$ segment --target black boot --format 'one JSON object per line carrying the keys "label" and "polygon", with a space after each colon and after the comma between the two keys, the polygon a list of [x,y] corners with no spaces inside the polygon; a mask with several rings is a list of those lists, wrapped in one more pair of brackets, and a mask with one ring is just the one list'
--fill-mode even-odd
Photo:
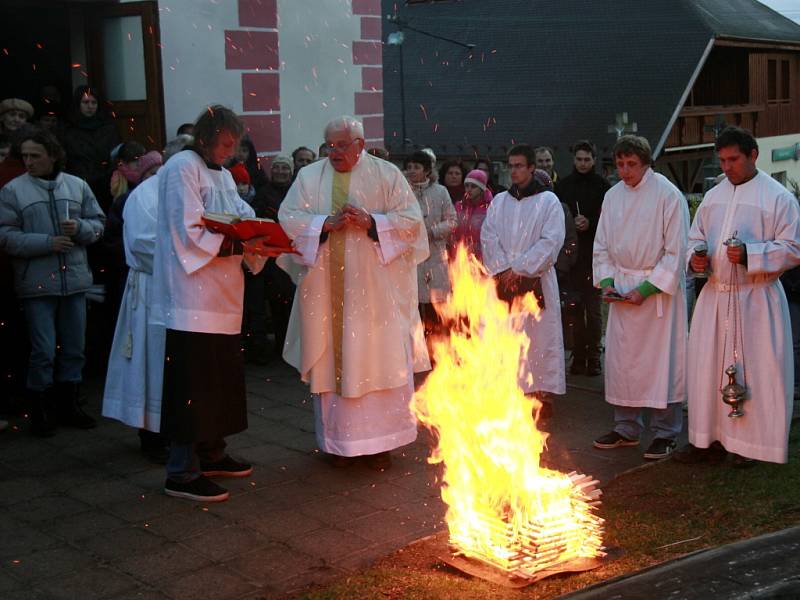
{"label": "black boot", "polygon": [[155,464],[165,465],[167,463],[169,454],[169,443],[164,436],[159,433],[155,433],[143,429],[139,429],[138,434],[140,441],[140,449],[143,455],[151,462]]}
{"label": "black boot", "polygon": [[58,419],[60,424],[80,429],[90,429],[96,427],[96,421],[83,410],[79,403],[80,384],[75,382],[61,382],[57,384],[56,391],[57,395],[56,400],[58,408]]}
{"label": "black boot", "polygon": [[51,401],[51,389],[43,391],[38,391],[28,390],[27,394],[29,403],[30,425],[30,432],[34,435],[40,437],[50,437],[54,435],[57,425],[55,415]]}

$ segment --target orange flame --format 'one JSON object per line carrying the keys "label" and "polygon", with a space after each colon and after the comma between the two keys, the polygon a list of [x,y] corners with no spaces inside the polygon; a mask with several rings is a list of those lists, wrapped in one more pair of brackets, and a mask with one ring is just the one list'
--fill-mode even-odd
{"label": "orange flame", "polygon": [[532,293],[516,301],[511,308],[497,297],[494,281],[475,258],[461,245],[450,267],[452,290],[447,302],[436,309],[450,328],[448,336],[431,342],[435,367],[411,403],[417,418],[433,431],[438,441],[428,461],[445,464],[441,495],[448,508],[446,517],[451,543],[462,553],[513,571],[512,567],[527,573],[571,559],[602,555],[602,519],[593,514],[600,491],[586,492],[597,484],[588,477],[564,474],[539,466],[547,435],[538,431],[531,414],[542,406],[536,399],[527,397],[518,384],[521,360],[530,343],[521,326],[528,313],[538,315],[538,306]]}

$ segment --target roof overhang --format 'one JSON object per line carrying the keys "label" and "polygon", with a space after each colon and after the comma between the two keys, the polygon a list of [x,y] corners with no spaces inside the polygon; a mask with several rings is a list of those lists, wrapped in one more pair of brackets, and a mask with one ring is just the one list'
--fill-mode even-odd
{"label": "roof overhang", "polygon": [[770,40],[766,39],[742,38],[720,36],[715,39],[715,45],[721,47],[732,47],[792,51],[800,52],[800,39],[795,42],[783,40]]}
{"label": "roof overhang", "polygon": [[698,77],[704,66],[711,51],[715,44],[715,38],[711,37],[708,42],[677,104],[670,119],[659,140],[653,152],[653,157],[657,159],[659,157],[669,135]]}

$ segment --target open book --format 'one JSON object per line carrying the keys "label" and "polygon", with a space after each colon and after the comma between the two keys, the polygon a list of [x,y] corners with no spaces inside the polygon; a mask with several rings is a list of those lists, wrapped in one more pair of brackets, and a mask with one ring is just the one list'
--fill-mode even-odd
{"label": "open book", "polygon": [[264,245],[277,248],[284,248],[286,252],[294,252],[291,241],[279,224],[271,219],[261,218],[242,218],[235,214],[216,212],[205,212],[202,218],[207,228],[212,231],[223,234],[236,239],[244,241],[257,237],[265,237]]}

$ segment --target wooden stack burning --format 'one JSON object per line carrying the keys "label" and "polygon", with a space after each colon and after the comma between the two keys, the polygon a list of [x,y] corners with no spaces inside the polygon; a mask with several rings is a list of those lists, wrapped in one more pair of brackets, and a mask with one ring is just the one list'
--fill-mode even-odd
{"label": "wooden stack burning", "polygon": [[606,556],[602,542],[603,520],[594,513],[601,502],[602,490],[596,487],[599,482],[586,475],[571,472],[567,475],[572,482],[571,513],[563,516],[532,516],[528,522],[517,528],[506,518],[497,515],[481,514],[475,527],[491,532],[492,546],[491,553],[478,547],[467,531],[461,536],[451,533],[450,541],[454,554],[477,559],[513,577],[531,578],[541,571],[558,568],[559,564],[576,559],[587,558],[601,558]]}

